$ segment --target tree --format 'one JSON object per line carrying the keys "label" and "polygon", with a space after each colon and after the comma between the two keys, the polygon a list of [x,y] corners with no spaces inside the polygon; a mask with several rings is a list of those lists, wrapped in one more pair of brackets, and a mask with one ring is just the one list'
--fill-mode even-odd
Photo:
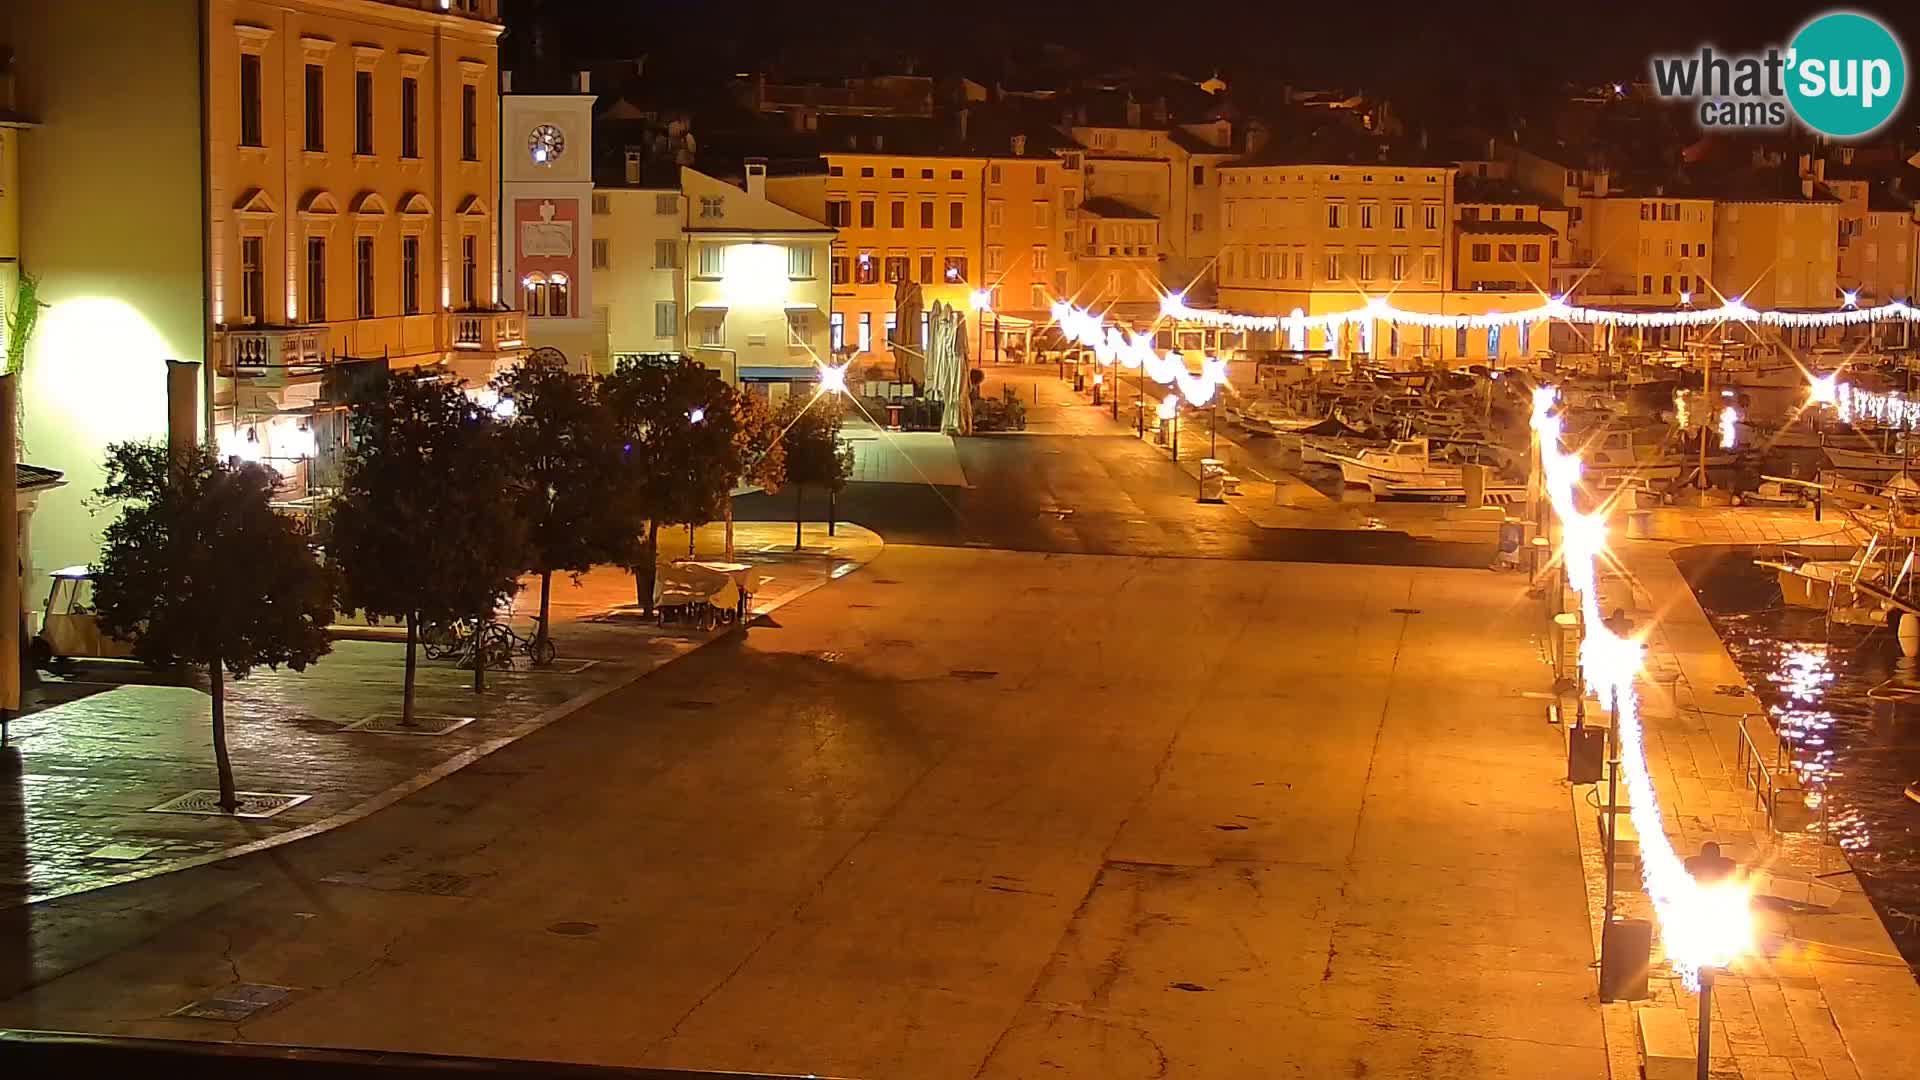
{"label": "tree", "polygon": [[801,545],[804,489],[810,485],[826,487],[831,497],[844,487],[853,470],[854,458],[852,447],[840,440],[841,404],[837,394],[817,394],[812,397],[788,396],[778,415],[779,426],[784,434],[786,480],[796,488],[796,551]]}
{"label": "tree", "polygon": [[[483,631],[499,604],[517,590],[517,574],[528,561],[512,454],[500,425],[491,412],[477,407],[460,386],[396,375],[389,378],[384,392],[354,411],[352,448],[333,510],[330,555],[342,578],[342,605],[374,616],[402,618],[407,628],[402,723],[412,723],[418,642],[421,626],[474,618]],[[476,689],[482,684],[484,649],[476,644]]]}
{"label": "tree", "polygon": [[298,524],[270,507],[277,477],[271,468],[257,464],[221,462],[207,447],[195,448],[176,460],[163,445],[125,442],[108,448],[101,501],[120,505],[120,516],[107,528],[94,582],[97,617],[104,632],[132,643],[134,656],[157,668],[193,664],[206,667],[210,682],[213,740],[222,809],[232,813],[238,806],[226,737],[223,675],[244,678],[257,665],[302,669],[330,650],[326,629],[333,619],[333,578],[309,548]]}
{"label": "tree", "polygon": [[[763,397],[748,391],[734,394],[735,434],[735,452],[742,463],[743,474],[734,486],[741,481],[749,482],[770,494],[785,485],[786,472],[785,448],[774,412]],[[734,558],[733,502],[731,488],[724,504],[726,527],[726,553],[728,560]]]}
{"label": "tree", "polygon": [[692,360],[681,358],[648,359],[632,358],[624,360],[601,383],[602,394],[621,438],[625,492],[618,505],[627,517],[626,536],[639,538],[629,551],[639,605],[651,614],[659,525],[686,524],[693,528],[719,517],[744,468],[738,438],[736,396],[714,371]]}
{"label": "tree", "polygon": [[612,534],[612,517],[620,466],[620,442],[610,413],[596,393],[593,378],[569,371],[564,356],[554,349],[540,349],[516,367],[495,377],[491,386],[502,402],[512,402],[512,417],[505,432],[519,477],[520,515],[526,525],[530,569],[540,575],[540,605],[536,641],[544,642],[550,638],[550,591],[553,572],[566,571],[578,576],[600,561],[618,557],[621,551]]}

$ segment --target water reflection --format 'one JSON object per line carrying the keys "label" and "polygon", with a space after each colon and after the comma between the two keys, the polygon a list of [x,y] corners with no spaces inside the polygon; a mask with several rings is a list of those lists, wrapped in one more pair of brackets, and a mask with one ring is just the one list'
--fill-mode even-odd
{"label": "water reflection", "polygon": [[1773,574],[1740,556],[1683,566],[1721,638],[1760,699],[1783,742],[1782,755],[1811,792],[1816,821],[1846,853],[1909,963],[1920,963],[1920,935],[1908,913],[1920,912],[1920,807],[1904,797],[1905,784],[1920,776],[1920,682],[1913,661],[1900,657],[1896,641],[1886,630],[1828,624],[1822,612],[1784,606]]}

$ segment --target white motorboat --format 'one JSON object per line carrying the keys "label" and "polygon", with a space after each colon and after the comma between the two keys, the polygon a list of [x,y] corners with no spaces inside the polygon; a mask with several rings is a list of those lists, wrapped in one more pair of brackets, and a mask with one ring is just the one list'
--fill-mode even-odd
{"label": "white motorboat", "polygon": [[[1428,482],[1403,483],[1374,479],[1367,484],[1375,499],[1381,501],[1464,502],[1467,494],[1463,483]],[[1527,495],[1526,485],[1501,482],[1486,484],[1482,490],[1483,504],[1508,505],[1524,502]]]}
{"label": "white motorboat", "polygon": [[1425,436],[1394,441],[1383,449],[1365,449],[1356,454],[1330,453],[1326,456],[1340,469],[1344,484],[1355,486],[1370,486],[1373,481],[1403,484],[1439,483],[1458,484],[1462,473],[1458,465],[1433,460],[1430,441]]}
{"label": "white motorboat", "polygon": [[[1650,481],[1674,482],[1697,469],[1702,463],[1697,449],[1687,448],[1674,452],[1667,452],[1658,447],[1639,445],[1632,429],[1619,428],[1602,431],[1583,451],[1582,475],[1600,489],[1612,488],[1631,476]],[[1706,466],[1711,469],[1732,467],[1736,463],[1738,454],[1714,450],[1707,455]]]}
{"label": "white motorboat", "polygon": [[1878,567],[1870,563],[1863,565],[1857,560],[1778,560],[1756,559],[1754,565],[1774,570],[1785,603],[1792,606],[1825,610],[1835,607],[1858,606],[1853,585],[1857,579],[1875,583],[1883,575]]}
{"label": "white motorboat", "polygon": [[1886,453],[1827,446],[1823,453],[1834,468],[1848,471],[1890,473],[1904,471],[1908,465],[1908,456],[1903,453]]}

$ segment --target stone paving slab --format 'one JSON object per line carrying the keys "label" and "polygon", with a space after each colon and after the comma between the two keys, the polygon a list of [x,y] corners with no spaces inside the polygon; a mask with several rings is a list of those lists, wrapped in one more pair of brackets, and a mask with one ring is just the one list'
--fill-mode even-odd
{"label": "stone paving slab", "polygon": [[[262,669],[227,683],[227,730],[238,790],[304,796],[301,802],[267,819],[156,812],[152,809],[187,792],[218,787],[211,756],[210,702],[202,673],[175,685],[131,662],[85,663],[31,691],[0,763],[0,908],[164,873],[336,826],[551,722],[705,643],[720,634],[642,619],[627,572],[603,567],[578,579],[555,577],[552,610],[560,658],[549,668],[489,672],[486,692],[472,690],[472,672],[419,655],[413,732],[399,726],[405,646],[387,641],[338,640],[330,654],[304,672]],[[802,551],[794,552],[790,524],[737,524],[736,557],[755,566],[755,612],[762,615],[870,561],[882,549],[878,536],[857,526],[805,526]],[[721,527],[709,525],[696,539],[702,556],[722,550]],[[518,605],[521,613],[538,609],[537,581]],[[530,615],[514,620],[530,633]]]}

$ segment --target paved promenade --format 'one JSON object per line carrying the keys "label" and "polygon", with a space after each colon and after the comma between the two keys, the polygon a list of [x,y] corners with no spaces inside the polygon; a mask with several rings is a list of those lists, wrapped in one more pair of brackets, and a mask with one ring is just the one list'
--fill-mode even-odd
{"label": "paved promenade", "polygon": [[[1601,610],[1624,608],[1637,627],[1652,626],[1642,687],[1649,762],[1670,838],[1681,855],[1692,855],[1709,839],[1744,865],[1763,867],[1792,879],[1818,881],[1840,890],[1830,911],[1765,902],[1757,905],[1758,949],[1715,983],[1713,1040],[1716,1076],[1810,1080],[1901,1080],[1920,1076],[1920,987],[1875,914],[1839,848],[1813,833],[1776,834],[1756,804],[1737,762],[1740,723],[1769,754],[1774,743],[1770,722],[1672,560],[1675,549],[1700,544],[1847,544],[1856,537],[1839,521],[1814,522],[1811,510],[1662,509],[1651,516],[1647,538],[1616,537],[1611,543],[1622,572],[1603,581]],[[1693,1025],[1699,1003],[1676,979],[1662,973],[1658,941],[1652,1002],[1603,1006],[1612,1078],[1637,1078],[1635,1009],[1647,1004],[1681,1010]],[[1596,951],[1604,891],[1604,855],[1596,823],[1597,786],[1578,786],[1571,801],[1582,841]],[[1622,874],[1625,916],[1651,918],[1650,908],[1630,872]]]}
{"label": "paved promenade", "polygon": [[[467,764],[698,647],[716,635],[678,625],[656,626],[639,615],[631,576],[619,568],[600,568],[578,581],[556,576],[552,606],[559,657],[550,667],[489,672],[487,692],[474,693],[471,672],[421,656],[416,683],[415,729],[399,726],[404,647],[389,640],[345,640],[304,673],[261,669],[244,680],[228,680],[227,724],[237,783],[241,791],[302,796],[300,803],[270,818],[250,819],[152,811],[180,794],[216,786],[211,754],[209,701],[202,677],[189,685],[167,685],[133,663],[82,663],[72,675],[50,679],[27,697],[30,712],[15,722],[0,774],[0,907],[82,891],[269,846],[343,824]],[[874,558],[882,545],[872,532],[850,525],[829,539],[823,526],[807,526],[803,551],[794,554],[792,525],[744,524],[735,527],[738,558],[755,566],[755,611],[765,613]],[[527,634],[538,603],[538,579],[529,579],[512,622]],[[723,551],[721,526],[708,526],[697,539],[703,556]],[[347,627],[343,632],[378,638],[395,632]]]}

